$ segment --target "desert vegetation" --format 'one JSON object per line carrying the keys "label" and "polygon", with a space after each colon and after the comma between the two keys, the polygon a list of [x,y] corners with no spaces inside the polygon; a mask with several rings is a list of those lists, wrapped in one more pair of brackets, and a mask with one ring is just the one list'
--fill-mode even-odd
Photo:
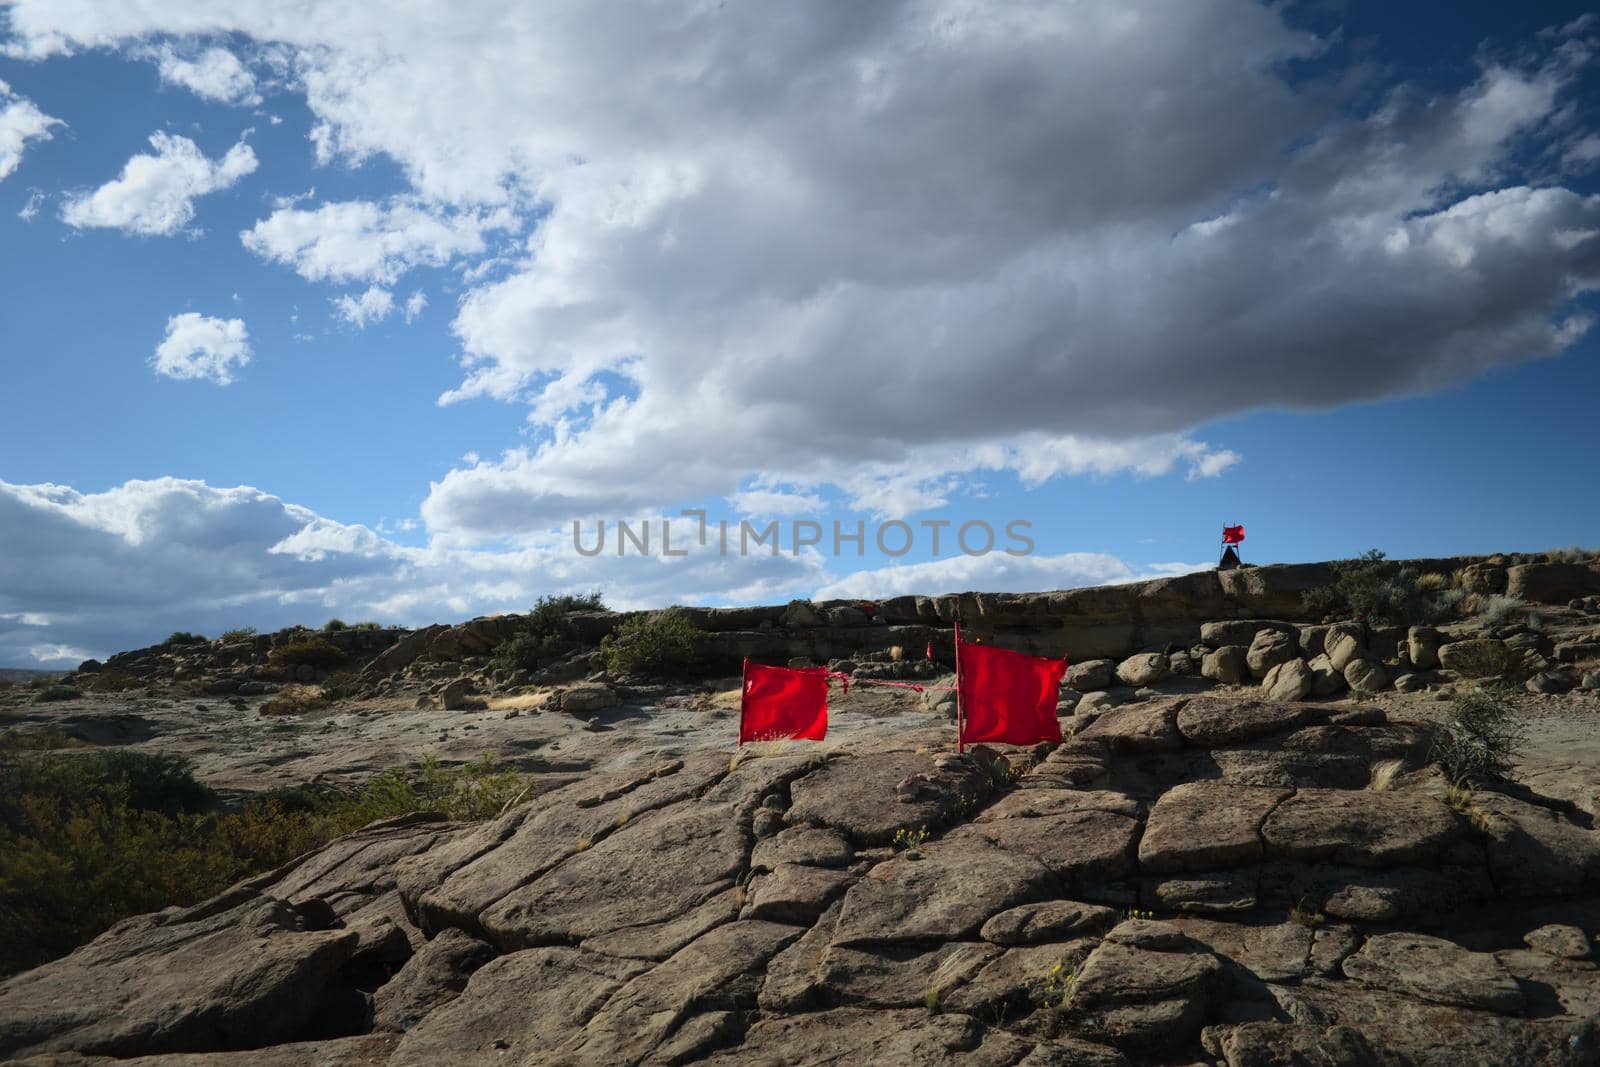
{"label": "desert vegetation", "polygon": [[698,662],[697,642],[699,634],[682,608],[672,607],[662,611],[635,616],[622,624],[602,642],[607,669],[614,675],[658,678],[680,676],[691,672]]}
{"label": "desert vegetation", "polygon": [[276,866],[373,821],[417,811],[442,811],[457,820],[491,817],[530,791],[531,780],[487,757],[458,768],[445,768],[430,758],[415,767],[391,769],[350,790],[303,788],[260,795],[229,811],[181,757],[113,749],[73,752],[66,742],[56,749],[15,753],[0,767],[0,923],[8,933],[0,942],[0,975],[25,969],[65,953],[125,916],[203,901],[241,879]]}
{"label": "desert vegetation", "polygon": [[578,634],[569,617],[573,611],[605,611],[602,593],[594,591],[587,594],[546,596],[539,599],[516,634],[495,648],[492,662],[496,668],[510,670],[536,670],[571,652],[578,645]]}

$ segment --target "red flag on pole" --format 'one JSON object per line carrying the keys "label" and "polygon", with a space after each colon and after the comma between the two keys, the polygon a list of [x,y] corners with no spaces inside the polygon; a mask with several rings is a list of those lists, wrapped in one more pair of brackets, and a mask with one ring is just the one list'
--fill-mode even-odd
{"label": "red flag on pole", "polygon": [[1245,529],[1243,525],[1231,526],[1223,526],[1222,542],[1225,544],[1240,544],[1245,538]]}
{"label": "red flag on pole", "polygon": [[782,739],[824,740],[827,728],[827,669],[822,667],[800,669],[752,664],[746,658],[744,666],[739,742]]}
{"label": "red flag on pole", "polygon": [[1066,668],[1065,660],[1035,657],[1004,649],[957,642],[958,693],[962,714],[959,744],[987,742],[1024,745],[1045,741],[1061,742],[1062,738],[1056,713],[1060,683]]}

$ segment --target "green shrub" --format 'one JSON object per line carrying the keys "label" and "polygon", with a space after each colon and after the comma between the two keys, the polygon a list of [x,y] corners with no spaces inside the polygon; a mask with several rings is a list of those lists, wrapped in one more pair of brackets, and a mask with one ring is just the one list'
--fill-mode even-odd
{"label": "green shrub", "polygon": [[1367,626],[1408,625],[1441,621],[1453,612],[1461,597],[1443,588],[1443,576],[1421,575],[1414,568],[1390,562],[1381,550],[1371,549],[1354,559],[1332,563],[1333,582],[1303,593],[1303,608],[1309,615],[1326,619],[1352,619]]}
{"label": "green shrub", "polygon": [[215,799],[179,757],[99,750],[85,755],[35,754],[0,768],[0,921],[8,935],[0,940],[0,976],[33,966],[70,951],[120,919],[170,906],[185,906],[207,899],[243,878],[270,869],[375,820],[425,810],[438,810],[457,820],[493,817],[530,791],[529,779],[517,772],[498,768],[488,756],[458,769],[445,770],[430,758],[417,769],[391,769],[356,790],[302,789],[278,791],[253,798],[236,811],[217,811]]}
{"label": "green shrub", "polygon": [[582,610],[604,610],[600,592],[581,595],[544,596],[539,599],[516,634],[493,650],[492,663],[495,668],[510,670],[535,670],[547,665],[574,650],[578,644],[578,634],[569,617],[570,612]]}
{"label": "green shrub", "polygon": [[62,684],[51,684],[37,692],[33,699],[35,703],[42,703],[77,699],[83,696],[82,690],[74,686]]}
{"label": "green shrub", "polygon": [[348,625],[344,621],[337,618],[332,618],[326,622],[322,628],[324,632],[336,632],[348,629]]}
{"label": "green shrub", "polygon": [[176,646],[202,644],[207,643],[208,639],[202,635],[184,631],[175,631],[165,640],[164,645]]}
{"label": "green shrub", "polygon": [[1478,619],[1492,626],[1502,625],[1519,616],[1525,619],[1530,611],[1529,606],[1519,598],[1501,594],[1492,594],[1481,599],[1477,611]]}
{"label": "green shrub", "polygon": [[383,629],[383,625],[376,621],[368,620],[354,623],[348,628],[358,631],[377,631]]}
{"label": "green shrub", "polygon": [[1453,787],[1473,789],[1499,782],[1513,782],[1515,761],[1526,740],[1525,731],[1510,703],[1497,691],[1475,687],[1460,693],[1452,699],[1451,713],[1434,727],[1428,759],[1437,765]]}
{"label": "green shrub", "polygon": [[673,607],[659,612],[634,616],[623,623],[602,644],[608,669],[614,674],[648,677],[670,677],[689,673],[697,664],[699,635],[681,608]]}
{"label": "green shrub", "polygon": [[224,643],[238,642],[252,638],[257,635],[257,629],[248,626],[227,630],[222,634],[221,639]]}
{"label": "green shrub", "polygon": [[272,649],[267,656],[270,664],[280,667],[306,665],[324,669],[332,667],[344,662],[346,657],[344,652],[324,639],[314,637],[291,642]]}

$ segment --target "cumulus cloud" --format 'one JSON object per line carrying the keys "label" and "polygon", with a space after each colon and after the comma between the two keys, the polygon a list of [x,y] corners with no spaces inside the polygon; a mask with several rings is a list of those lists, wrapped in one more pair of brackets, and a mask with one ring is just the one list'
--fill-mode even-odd
{"label": "cumulus cloud", "polygon": [[30,100],[14,93],[6,82],[0,80],[0,180],[4,180],[17,170],[27,149],[32,143],[52,139],[52,127],[65,124],[60,120],[45,114]]}
{"label": "cumulus cloud", "polygon": [[90,193],[68,197],[62,212],[63,221],[77,228],[99,227],[112,228],[143,236],[172,235],[187,227],[195,216],[194,199],[225,189],[256,170],[259,162],[250,146],[241,140],[217,160],[208,159],[191,139],[159,131],[148,138],[156,154],[138,154],[129,159],[120,176]]}
{"label": "cumulus cloud", "polygon": [[26,222],[31,222],[41,211],[45,198],[43,191],[38,189],[32,189],[22,208],[17,213],[17,217]]}
{"label": "cumulus cloud", "polygon": [[241,319],[221,319],[186,311],[168,319],[165,336],[150,362],[157,374],[180,380],[208,379],[219,385],[230,385],[234,369],[245,365],[252,359],[252,352],[245,324]]}
{"label": "cumulus cloud", "polygon": [[377,286],[372,286],[358,295],[344,295],[333,301],[336,314],[345,321],[358,329],[387,318],[395,308],[392,292]]}
{"label": "cumulus cloud", "polygon": [[391,284],[414,266],[442,266],[458,256],[480,253],[485,249],[484,233],[507,225],[510,217],[502,213],[440,213],[419,202],[394,200],[386,204],[363,201],[335,202],[308,210],[285,204],[240,235],[245,247],[263,259],[289,266],[308,281],[347,282],[368,281]]}
{"label": "cumulus cloud", "polygon": [[409,324],[417,318],[427,306],[428,298],[423,290],[417,290],[408,297],[404,309],[404,321]]}
{"label": "cumulus cloud", "polygon": [[998,551],[981,556],[960,555],[933,561],[860,570],[822,585],[816,592],[816,599],[881,599],[910,594],[935,595],[973,591],[996,592],[1024,592],[1047,591],[1097,585],[1118,584],[1199,571],[1214,565],[1177,563],[1136,567],[1110,554],[1077,552],[1052,555],[1010,556]]}
{"label": "cumulus cloud", "polygon": [[[314,281],[390,286],[412,266],[460,266],[465,289],[453,323],[466,373],[447,400],[489,397],[528,406],[534,441],[437,481],[422,512],[434,532],[483,537],[597,511],[637,510],[738,493],[753,473],[806,494],[832,485],[854,505],[890,516],[939,505],[983,471],[1033,484],[1072,475],[1219,477],[1241,458],[1199,426],[1261,408],[1314,409],[1441,388],[1495,367],[1559,353],[1589,326],[1574,302],[1600,284],[1600,204],[1537,167],[1584,164],[1591,144],[1573,99],[1594,48],[1592,23],[1553,30],[1507,59],[1489,49],[1469,83],[1442,90],[1397,83],[1351,96],[1347,54],[1295,26],[1292,7],[1240,0],[969,3],[965,0],[790,6],[781,13],[735,5],[654,4],[620,27],[595,5],[572,1],[512,15],[419,5],[385,12],[243,3],[202,15],[174,0],[124,7],[15,0],[8,23],[21,55],[227,33],[284,50],[304,90],[319,159],[392,159],[412,186],[403,198],[278,209],[243,235],[247,248]],[[510,263],[483,236],[499,227],[527,235]],[[1325,78],[1298,61],[1330,58]]]}
{"label": "cumulus cloud", "polygon": [[182,53],[169,44],[156,51],[159,74],[163,81],[186,88],[202,97],[223,103],[252,106],[261,103],[254,75],[234,53],[223,47],[211,47],[197,53]]}

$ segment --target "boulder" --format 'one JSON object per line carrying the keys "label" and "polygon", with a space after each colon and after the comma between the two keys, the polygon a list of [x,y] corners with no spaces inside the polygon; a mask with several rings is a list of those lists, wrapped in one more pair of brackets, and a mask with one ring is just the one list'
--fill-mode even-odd
{"label": "boulder", "polygon": [[1507,570],[1506,595],[1531,603],[1564,604],[1573,599],[1600,592],[1600,571],[1586,564],[1550,562],[1512,566]]}
{"label": "boulder", "polygon": [[1574,960],[1588,959],[1592,951],[1591,942],[1583,930],[1575,926],[1564,924],[1547,924],[1531,931],[1524,936],[1524,943],[1534,950],[1556,958]]}
{"label": "boulder", "polygon": [[1406,647],[1411,666],[1418,670],[1431,670],[1440,666],[1438,654],[1442,638],[1438,630],[1429,626],[1413,626],[1408,629]]}
{"label": "boulder", "polygon": [[1224,645],[1207,654],[1202,660],[1201,674],[1222,684],[1239,684],[1248,677],[1247,648],[1240,645]]}
{"label": "boulder", "polygon": [[1438,651],[1441,667],[1462,676],[1471,678],[1488,677],[1503,673],[1516,662],[1516,657],[1503,640],[1492,638],[1476,638],[1456,641],[1441,645]]}
{"label": "boulder", "polygon": [[1177,726],[1178,713],[1182,700],[1153,705],[1137,705],[1113,708],[1102,713],[1087,727],[1077,732],[1075,738],[1081,741],[1102,741],[1115,751],[1142,752],[1160,752],[1176,750],[1183,745]]}
{"label": "boulder", "polygon": [[1486,837],[1489,870],[1500,893],[1508,897],[1531,897],[1574,894],[1588,885],[1600,884],[1600,837],[1566,819],[1554,811],[1500,794],[1480,790],[1471,798],[1476,822]]}
{"label": "boulder", "polygon": [[1193,745],[1208,748],[1227,746],[1295,729],[1325,715],[1324,710],[1316,705],[1287,703],[1271,700],[1231,700],[1217,697],[1199,696],[1184,701],[1178,711],[1177,727],[1184,740]]}
{"label": "boulder", "polygon": [[1329,657],[1324,653],[1313,658],[1307,665],[1312,677],[1312,687],[1309,695],[1314,698],[1324,698],[1336,695],[1346,689],[1347,685],[1342,672],[1334,668]]}
{"label": "boulder", "polygon": [[1302,655],[1309,659],[1325,653],[1325,642],[1329,626],[1319,624],[1300,627],[1298,631],[1299,641]]}
{"label": "boulder", "polygon": [[471,975],[497,955],[488,944],[456,928],[447,928],[409,959],[394,976],[373,994],[373,1025],[375,1029],[397,1032],[408,1031],[434,1009],[454,999],[464,990]]}
{"label": "boulder", "polygon": [[1091,953],[1080,970],[1064,1015],[1073,1035],[1108,1042],[1129,1051],[1145,1054],[1182,1046],[1194,1038],[1220,992],[1225,977],[1221,963],[1212,953],[1196,950],[1162,950],[1132,946],[1117,937],[1118,927]]}
{"label": "boulder", "polygon": [[1314,686],[1315,678],[1305,660],[1296,658],[1277,664],[1270,668],[1263,680],[1262,687],[1269,699],[1286,702],[1300,701],[1310,694]]}
{"label": "boulder", "polygon": [[1116,666],[1116,677],[1124,684],[1136,687],[1149,685],[1159,681],[1168,676],[1170,665],[1166,656],[1152,653],[1131,655]]}
{"label": "boulder", "polygon": [[1339,623],[1330,626],[1325,636],[1324,650],[1333,669],[1342,673],[1347,664],[1354,659],[1361,658],[1365,653],[1365,633],[1359,625],[1352,623]]}
{"label": "boulder", "polygon": [[1086,693],[1106,689],[1114,683],[1117,666],[1114,661],[1107,659],[1092,659],[1070,666],[1065,674],[1063,683],[1066,687],[1081,693]]}
{"label": "boulder", "polygon": [[618,694],[612,687],[601,683],[585,683],[570,686],[558,691],[551,699],[549,708],[571,714],[585,714],[616,706],[620,701]]}
{"label": "boulder", "polygon": [[1249,646],[1259,633],[1270,630],[1290,634],[1298,633],[1296,628],[1289,623],[1277,621],[1252,619],[1248,620],[1228,620],[1203,623],[1200,631],[1202,644],[1213,649],[1231,645]]}
{"label": "boulder", "polygon": [[1353,692],[1361,694],[1374,694],[1388,689],[1390,685],[1389,675],[1385,667],[1374,659],[1354,659],[1345,665],[1343,673],[1345,680]]}
{"label": "boulder", "polygon": [[1061,942],[1101,934],[1117,922],[1116,912],[1110,907],[1064,900],[1055,900],[1018,906],[991,917],[981,928],[980,935],[985,941],[1006,946],[1028,945],[1046,942]]}
{"label": "boulder", "polygon": [[1247,664],[1253,677],[1260,680],[1275,666],[1290,661],[1298,656],[1297,637],[1293,634],[1275,630],[1264,630],[1256,635],[1248,649],[1246,657]]}
{"label": "boulder", "polygon": [[1394,680],[1394,688],[1397,692],[1406,693],[1418,692],[1427,688],[1428,678],[1420,673],[1412,672],[1398,675]]}
{"label": "boulder", "polygon": [[1529,678],[1525,684],[1527,691],[1537,694],[1558,694],[1568,692],[1580,685],[1581,677],[1577,672],[1570,670],[1550,670],[1538,673]]}
{"label": "boulder", "polygon": [[1359,951],[1346,959],[1341,967],[1346,976],[1369,987],[1412,996],[1436,1003],[1513,1014],[1521,1011],[1525,998],[1517,982],[1490,953],[1473,952],[1441,938],[1410,932],[1377,934],[1367,940]]}
{"label": "boulder", "polygon": [[1471,564],[1462,568],[1459,574],[1459,587],[1469,593],[1484,595],[1505,593],[1508,583],[1508,573],[1504,564],[1487,562]]}
{"label": "boulder", "polygon": [[443,710],[469,710],[483,706],[475,698],[475,686],[467,679],[456,679],[445,686],[438,695]]}

